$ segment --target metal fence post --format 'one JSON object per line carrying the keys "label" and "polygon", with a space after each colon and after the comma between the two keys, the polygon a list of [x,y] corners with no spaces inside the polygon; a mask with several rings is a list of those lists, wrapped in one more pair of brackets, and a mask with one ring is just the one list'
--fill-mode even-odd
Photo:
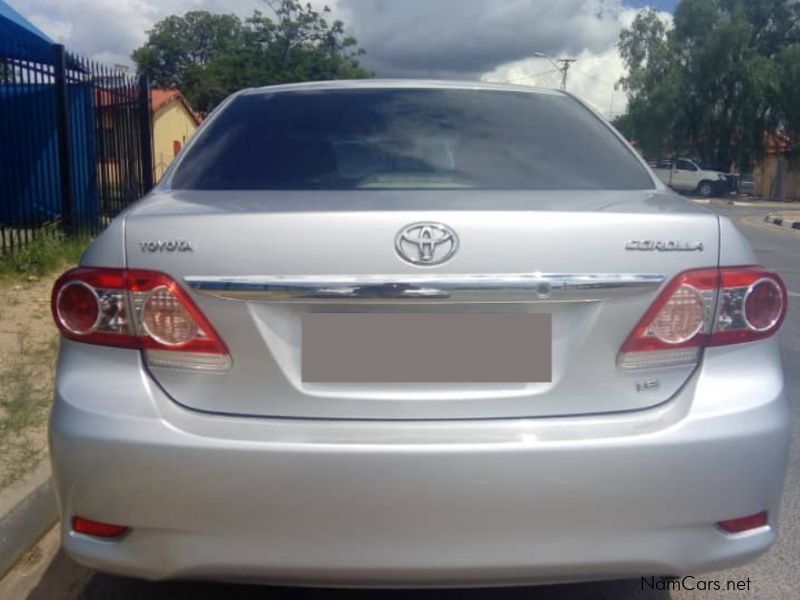
{"label": "metal fence post", "polygon": [[66,234],[74,230],[74,213],[73,164],[70,131],[69,107],[66,52],[64,45],[56,44],[54,48],[54,82],[55,88],[58,164],[60,180],[61,202],[61,217],[62,227]]}
{"label": "metal fence post", "polygon": [[144,193],[148,192],[154,186],[153,138],[152,140],[152,119],[150,97],[150,87],[148,78],[144,75],[139,75],[139,82],[140,142],[141,148],[141,157]]}

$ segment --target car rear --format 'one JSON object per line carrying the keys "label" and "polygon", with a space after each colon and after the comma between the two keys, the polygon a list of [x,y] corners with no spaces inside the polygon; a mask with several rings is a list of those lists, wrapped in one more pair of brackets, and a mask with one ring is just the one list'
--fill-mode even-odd
{"label": "car rear", "polygon": [[590,110],[566,94],[475,84],[371,82],[285,86],[245,91],[226,102],[207,122],[154,192],[116,221],[54,289],[53,312],[63,334],[50,441],[67,551],[99,569],[150,578],[214,578],[322,585],[484,585],[702,571],[750,559],[773,543],[788,442],[788,422],[775,334],[785,314],[786,292],[778,276],[756,265],[745,240],[727,221],[665,190],[627,144]]}

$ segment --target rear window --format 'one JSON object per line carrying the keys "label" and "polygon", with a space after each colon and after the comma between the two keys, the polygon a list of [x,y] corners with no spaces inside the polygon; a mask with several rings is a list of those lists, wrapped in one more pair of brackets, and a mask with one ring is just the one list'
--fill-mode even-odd
{"label": "rear window", "polygon": [[173,189],[226,190],[396,189],[619,190],[653,188],[652,180],[638,160],[598,118],[570,97],[551,94],[478,90],[319,90],[245,94],[236,98],[213,120],[189,149],[170,182]]}

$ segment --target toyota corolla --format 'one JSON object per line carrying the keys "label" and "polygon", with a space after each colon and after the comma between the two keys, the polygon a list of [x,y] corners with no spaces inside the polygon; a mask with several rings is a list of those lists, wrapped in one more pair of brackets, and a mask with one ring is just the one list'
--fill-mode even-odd
{"label": "toyota corolla", "polygon": [[776,334],[786,313],[787,293],[779,275],[759,266],[745,239],[729,220],[670,192],[604,119],[570,95],[554,91],[471,83],[367,81],[286,85],[241,91],[213,112],[152,193],[115,219],[53,290],[52,311],[62,337],[49,439],[65,549],[75,560],[100,570],[151,579],[217,579],[334,586],[469,586],[694,573],[740,564],[766,551],[775,540],[790,432]]}

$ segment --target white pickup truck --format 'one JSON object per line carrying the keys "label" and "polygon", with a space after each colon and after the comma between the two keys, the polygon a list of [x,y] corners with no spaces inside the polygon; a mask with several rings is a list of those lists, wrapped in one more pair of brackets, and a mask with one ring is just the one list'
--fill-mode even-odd
{"label": "white pickup truck", "polygon": [[652,169],[660,180],[677,191],[695,193],[703,197],[710,197],[730,191],[735,188],[735,177],[718,171],[702,169],[694,161],[684,158],[679,158],[674,161],[658,161]]}

